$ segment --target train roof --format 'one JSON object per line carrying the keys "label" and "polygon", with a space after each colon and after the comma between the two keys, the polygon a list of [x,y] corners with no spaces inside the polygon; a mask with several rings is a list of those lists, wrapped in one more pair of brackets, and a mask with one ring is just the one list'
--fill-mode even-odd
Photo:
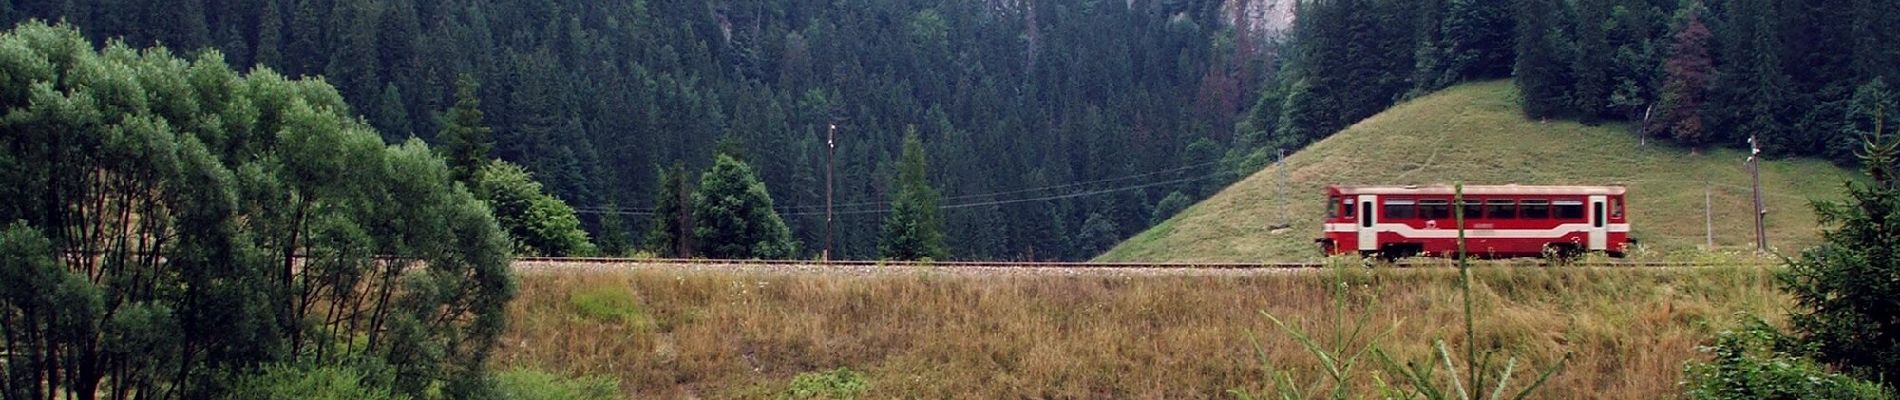
{"label": "train roof", "polygon": [[[1462,192],[1467,195],[1623,195],[1627,189],[1622,186],[1545,185],[1465,185]],[[1333,185],[1329,187],[1329,191],[1343,195],[1363,194],[1384,195],[1450,195],[1454,193],[1454,187],[1450,185],[1356,186]]]}

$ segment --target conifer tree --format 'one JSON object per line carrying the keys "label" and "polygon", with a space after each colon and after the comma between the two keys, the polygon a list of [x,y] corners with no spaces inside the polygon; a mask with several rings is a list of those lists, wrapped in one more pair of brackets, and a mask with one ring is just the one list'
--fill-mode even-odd
{"label": "conifer tree", "polygon": [[1556,27],[1552,22],[1558,9],[1555,0],[1526,0],[1518,3],[1515,78],[1514,82],[1520,90],[1525,114],[1532,118],[1548,118],[1556,116],[1567,107],[1566,94],[1568,90],[1565,74],[1568,68],[1557,47],[1559,43]]}
{"label": "conifer tree", "polygon": [[376,125],[387,143],[398,143],[413,135],[410,129],[410,121],[403,96],[394,84],[385,84],[379,97]]}
{"label": "conifer tree", "polygon": [[1511,2],[1500,0],[1451,0],[1442,17],[1437,50],[1443,54],[1439,61],[1442,72],[1431,77],[1437,79],[1428,86],[1434,89],[1440,88],[1469,79],[1483,79],[1501,77],[1510,73],[1509,66],[1514,54],[1512,39],[1515,27],[1512,15]]}
{"label": "conifer tree", "polygon": [[1677,23],[1673,30],[1670,54],[1665,61],[1666,76],[1658,111],[1660,118],[1655,128],[1682,143],[1692,145],[1701,145],[1712,139],[1703,115],[1703,108],[1710,82],[1714,78],[1715,70],[1708,46],[1712,34],[1702,20],[1703,9],[1699,2],[1692,0],[1689,4],[1679,11],[1676,18]]}
{"label": "conifer tree", "polygon": [[692,205],[693,189],[683,163],[676,163],[661,171],[658,180],[658,189],[655,193],[655,208],[645,235],[645,249],[663,257],[685,258],[694,256]]}
{"label": "conifer tree", "polygon": [[442,157],[446,159],[456,180],[465,182],[471,179],[476,172],[487,164],[490,150],[493,144],[490,138],[491,129],[484,124],[479,98],[476,93],[479,84],[470,75],[462,75],[456,80],[456,104],[440,117],[442,127],[436,138]]}
{"label": "conifer tree", "polygon": [[944,246],[941,211],[939,207],[939,195],[927,180],[925,155],[921,141],[915,128],[910,128],[904,139],[903,151],[895,184],[899,188],[892,200],[892,211],[885,221],[879,247],[880,258],[896,260],[944,259],[948,254]]}
{"label": "conifer tree", "polygon": [[1849,200],[1841,202],[1821,202],[1814,205],[1822,223],[1834,228],[1823,233],[1825,243],[1802,252],[1780,276],[1783,288],[1794,296],[1801,307],[1790,317],[1794,329],[1815,351],[1817,358],[1864,378],[1885,381],[1890,388],[1895,386],[1891,372],[1900,370],[1900,316],[1900,260],[1900,214],[1900,178],[1896,163],[1900,163],[1900,144],[1885,123],[1884,109],[1876,109],[1868,120],[1870,131],[1865,133],[1861,155],[1870,183],[1848,182]]}
{"label": "conifer tree", "polygon": [[[1797,140],[1784,130],[1782,105],[1788,95],[1788,84],[1780,62],[1781,47],[1775,16],[1777,2],[1768,0],[1740,0],[1731,4],[1722,32],[1713,39],[1720,45],[1715,47],[1724,66],[1715,75],[1709,92],[1708,115],[1709,125],[1726,134],[1717,139],[1732,143],[1745,143],[1745,137],[1755,136],[1761,138],[1764,151],[1782,153]],[[1858,137],[1849,139],[1858,145]]]}
{"label": "conifer tree", "polygon": [[1570,65],[1574,83],[1570,99],[1577,116],[1587,123],[1595,123],[1609,108],[1611,88],[1609,70],[1612,54],[1602,22],[1610,11],[1607,0],[1579,0],[1574,3],[1577,9],[1577,18],[1573,57]]}

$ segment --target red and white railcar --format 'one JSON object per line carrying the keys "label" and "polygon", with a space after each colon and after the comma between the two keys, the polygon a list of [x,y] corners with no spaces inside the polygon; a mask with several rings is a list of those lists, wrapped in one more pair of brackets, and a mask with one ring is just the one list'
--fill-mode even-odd
{"label": "red and white railcar", "polygon": [[1629,227],[1624,186],[1571,186],[1481,185],[1464,187],[1462,204],[1454,204],[1454,189],[1450,186],[1328,186],[1328,208],[1322,238],[1315,240],[1327,255],[1355,254],[1393,258],[1416,255],[1456,256],[1458,231],[1453,212],[1454,207],[1464,209],[1467,253],[1475,257],[1532,257],[1553,254],[1572,255],[1587,251],[1602,252],[1617,258],[1625,254],[1629,245]]}

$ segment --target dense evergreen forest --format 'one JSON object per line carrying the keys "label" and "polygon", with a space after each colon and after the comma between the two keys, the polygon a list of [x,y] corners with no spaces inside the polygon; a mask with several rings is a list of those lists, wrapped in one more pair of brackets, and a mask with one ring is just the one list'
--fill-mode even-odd
{"label": "dense evergreen forest", "polygon": [[459,75],[473,76],[494,141],[492,156],[522,166],[551,193],[577,208],[605,252],[622,254],[640,243],[663,198],[692,188],[662,190],[663,168],[684,162],[684,171],[704,171],[721,152],[753,165],[806,258],[823,249],[827,138],[835,124],[836,257],[875,258],[881,225],[892,206],[903,134],[916,130],[929,157],[931,183],[941,195],[946,247],[954,259],[1067,259],[1088,257],[1269,161],[1277,149],[1295,150],[1402,100],[1464,81],[1515,78],[1529,117],[1629,122],[1635,132],[1687,146],[1744,146],[1753,133],[1769,156],[1817,156],[1849,164],[1878,107],[1895,103],[1900,53],[1900,3],[1868,0],[1787,1],[1783,0],[1326,0],[1297,2],[1299,19],[1284,37],[1235,18],[1275,3],[1213,0],[1091,1],[678,1],[642,2],[419,0],[192,0],[159,4],[103,0],[0,3],[0,23],[36,18],[67,20],[94,38],[183,49],[218,48],[233,66],[265,65],[291,76],[322,76],[391,144],[413,135],[434,143]]}
{"label": "dense evergreen forest", "polygon": [[[1084,258],[1147,226],[1155,204],[1174,191],[1199,199],[1234,175],[1217,163],[1240,115],[1269,69],[1264,32],[1236,32],[1228,6],[1217,0],[1072,2],[915,0],[740,2],[736,1],[194,0],[164,2],[80,1],[0,1],[0,23],[37,18],[68,21],[96,40],[119,38],[134,46],[160,45],[183,51],[218,48],[233,66],[265,65],[290,76],[321,76],[392,144],[413,135],[433,143],[440,112],[452,105],[458,73],[480,80],[480,101],[494,136],[493,156],[526,167],[549,191],[579,209],[595,238],[625,237],[617,232],[640,232],[656,203],[661,168],[683,161],[689,171],[704,171],[722,139],[737,144],[736,154],[757,169],[807,257],[823,248],[827,129],[836,123],[837,257],[875,258],[906,130],[919,132],[931,161],[931,181],[944,196],[946,243],[955,258]],[[628,247],[620,243],[601,243],[610,252]]]}
{"label": "dense evergreen forest", "polygon": [[[1900,92],[1891,86],[1900,78],[1900,2],[1858,0],[1326,0],[1304,2],[1286,48],[1285,66],[1237,128],[1241,148],[1295,147],[1325,137],[1398,101],[1467,80],[1513,78],[1520,90],[1527,117],[1576,119],[1584,122],[1629,121],[1635,133],[1669,140],[1677,145],[1746,147],[1749,135],[1757,135],[1768,156],[1815,156],[1846,164],[1856,163],[1863,135],[1871,134],[1878,109],[1892,109]],[[1887,112],[1890,126],[1900,113]]]}

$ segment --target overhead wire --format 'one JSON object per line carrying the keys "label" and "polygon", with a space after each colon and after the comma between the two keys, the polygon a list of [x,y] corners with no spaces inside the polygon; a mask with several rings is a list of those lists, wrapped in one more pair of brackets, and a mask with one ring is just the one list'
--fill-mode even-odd
{"label": "overhead wire", "polygon": [[[939,205],[939,209],[957,209],[1030,202],[1059,200],[1120,192],[1205,180],[1223,176],[1225,172],[1215,172],[1198,176],[1124,186],[1026,198],[977,201]],[[1055,190],[1145,177],[1188,170],[1218,163],[1206,162],[1162,170],[1119,177],[1016,190],[945,197],[944,200],[958,200]],[[574,207],[577,213],[647,216],[654,215],[655,209],[594,206]],[[839,205],[834,203],[833,208],[850,208],[876,205],[885,207],[870,209],[832,210],[831,215],[881,214],[891,212],[888,202],[862,202]],[[775,209],[782,216],[802,216],[825,215],[825,211],[800,206]]]}
{"label": "overhead wire", "polygon": [[[1218,161],[1211,161],[1130,175],[1030,188],[944,197],[940,200],[959,200],[1051,191],[1148,177],[1191,170],[1221,163]],[[1026,202],[1055,200],[1095,195],[1210,179],[1225,174],[1218,172],[1196,177],[1175,179],[1123,187],[1085,191],[1032,198],[995,200],[941,205],[939,209],[954,209]],[[873,214],[890,212],[888,201],[833,204],[833,215]],[[646,216],[653,215],[657,210],[653,208],[590,206],[573,207],[577,213]],[[793,216],[824,215],[825,211],[817,210],[825,205],[801,205],[774,209],[782,216]],[[861,209],[861,207],[880,206],[874,209]],[[834,210],[844,207],[848,210]]]}
{"label": "overhead wire", "polygon": [[[1117,177],[1047,186],[996,192],[957,195],[940,198],[946,201],[998,196],[1065,189],[1095,184],[1127,180],[1190,170],[1220,163],[1220,161],[1210,161],[1137,174]],[[885,201],[836,204],[831,205],[835,208],[848,208],[870,206],[885,206],[889,204]],[[789,210],[796,210],[820,208],[825,208],[823,204],[809,204],[790,207],[785,208]]]}

